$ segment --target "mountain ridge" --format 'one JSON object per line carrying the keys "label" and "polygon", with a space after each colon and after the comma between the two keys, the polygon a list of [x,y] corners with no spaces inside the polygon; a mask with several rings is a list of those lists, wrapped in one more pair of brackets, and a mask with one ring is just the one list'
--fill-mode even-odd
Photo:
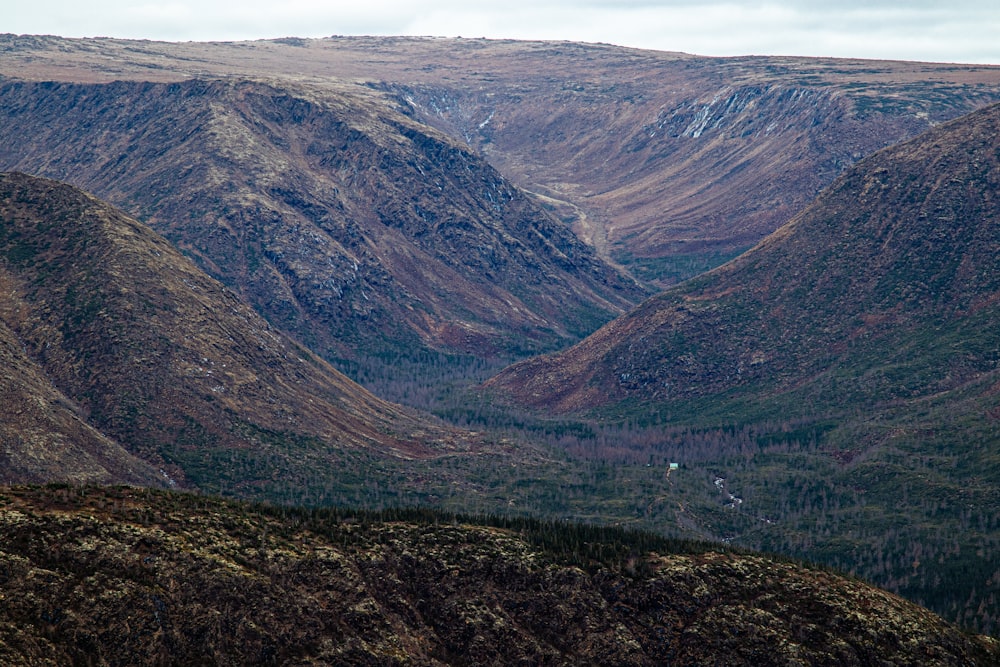
{"label": "mountain ridge", "polygon": [[[166,241],[141,224],[80,190],[57,182],[15,173],[0,174],[0,265],[2,269],[4,330],[16,334],[16,342],[80,417],[158,468],[165,469],[178,484],[193,485],[184,478],[205,469],[216,456],[277,457],[273,463],[305,472],[295,457],[314,460],[321,470],[334,464],[343,452],[358,451],[393,457],[430,457],[478,446],[476,437],[377,398],[275,330],[224,286],[206,276]],[[274,474],[261,466],[236,485],[246,489],[258,476]]]}
{"label": "mountain ridge", "polygon": [[[504,355],[548,348],[576,338],[622,310],[645,292],[596,259],[588,248],[466,148],[390,109],[378,94],[252,81],[195,80],[166,84],[120,82],[100,85],[9,83],[0,91],[10,123],[5,134],[5,161],[21,170],[68,180],[133,211],[287,331],[330,360],[413,354],[417,350]],[[80,129],[92,126],[96,131],[81,136]]]}
{"label": "mountain ridge", "polygon": [[[910,330],[933,317],[938,328],[960,316],[991,312],[999,289],[993,252],[999,245],[989,221],[996,219],[997,166],[990,133],[997,130],[1000,106],[993,106],[942,126],[918,138],[874,155],[838,179],[813,205],[746,254],[717,269],[645,302],[639,308],[558,357],[557,363],[535,360],[510,370],[508,389],[526,403],[571,410],[635,396],[656,400],[700,396],[774,379],[778,390],[809,376],[809,364],[845,353],[856,341],[875,345],[882,335],[904,325]],[[553,368],[543,373],[540,387],[561,386],[567,398],[553,404],[531,400],[528,391],[541,397],[549,389],[527,389],[531,368]],[[582,369],[589,359],[605,358],[608,371]],[[990,358],[985,368],[964,370],[955,380],[988,369]],[[665,346],[652,357],[643,357],[659,344]],[[685,343],[670,348],[670,335]],[[707,334],[719,337],[709,350]],[[606,380],[589,384],[602,371]],[[488,386],[503,386],[503,376]],[[926,392],[943,391],[932,386]]]}

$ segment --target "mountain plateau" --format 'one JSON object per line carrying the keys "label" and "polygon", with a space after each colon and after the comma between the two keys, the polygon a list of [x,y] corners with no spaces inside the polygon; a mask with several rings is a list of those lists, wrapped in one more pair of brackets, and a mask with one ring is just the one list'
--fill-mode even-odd
{"label": "mountain plateau", "polygon": [[[53,37],[7,35],[0,40],[0,74],[23,80],[92,83],[120,80],[160,82],[208,78],[270,77],[271,81],[386,91],[400,112],[440,128],[456,140],[481,152],[505,177],[538,196],[538,201],[563,218],[600,256],[661,287],[722,263],[784,224],[848,166],[868,154],[1000,98],[1000,67],[822,58],[762,57],[718,58],[629,49],[609,45],[495,40],[374,37],[339,37],[227,43],[167,43],[105,39],[70,40]],[[43,174],[73,181],[138,214],[129,204],[93,183],[72,180],[72,172]]]}

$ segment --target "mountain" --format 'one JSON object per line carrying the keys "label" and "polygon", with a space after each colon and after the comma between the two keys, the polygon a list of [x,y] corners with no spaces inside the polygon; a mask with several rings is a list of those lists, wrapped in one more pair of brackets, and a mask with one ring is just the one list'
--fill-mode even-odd
{"label": "mountain", "polygon": [[649,295],[630,278],[658,289],[720,264],[783,224],[848,165],[873,151],[1000,98],[1000,68],[830,59],[760,58],[718,59],[587,44],[406,38],[347,38],[187,44],[0,35],[0,167],[55,178],[91,191],[154,227],[278,327],[383,397],[431,409],[441,384],[479,380],[508,361],[569,346]]}
{"label": "mountain", "polygon": [[555,410],[579,410],[622,401],[675,401],[735,392],[742,395],[792,391],[804,395],[808,387],[830,399],[830,406],[845,402],[909,400],[955,390],[997,369],[997,300],[1000,288],[996,249],[1000,248],[1000,208],[995,194],[1000,183],[996,138],[1000,122],[1000,106],[992,106],[868,158],[842,176],[799,216],[746,254],[724,266],[655,297],[566,352],[517,365],[489,383],[524,404]]}
{"label": "mountain", "polygon": [[[420,504],[467,512],[527,513],[636,526],[801,556],[839,567],[932,608],[962,626],[995,633],[1000,612],[996,377],[991,229],[910,227],[901,217],[924,197],[926,218],[990,219],[995,158],[942,126],[949,154],[926,150],[904,169],[875,157],[835,185],[841,213],[785,228],[748,257],[652,301],[545,368],[545,361],[511,370],[504,391],[546,409],[588,411],[547,420],[485,404],[463,405],[448,381],[481,376],[505,358],[568,344],[643,294],[601,259],[659,286],[716,265],[787,220],[845,168],[873,150],[996,99],[996,67],[781,58],[711,59],[595,45],[378,38],[187,44],[3,36],[0,40],[0,164],[65,178],[92,188],[158,228],[232,292],[169,255],[163,264],[119,267],[50,235],[51,221],[28,244],[4,234],[1,350],[13,371],[4,455],[21,467],[15,479],[133,480],[285,502],[379,507]],[[492,438],[456,431],[362,393],[305,350],[309,346],[386,395],[434,406],[458,423],[498,429]],[[841,215],[861,202],[886,219],[886,229]],[[37,220],[80,215],[51,205]],[[220,381],[220,359],[239,386]],[[551,384],[525,372],[541,368]]]}
{"label": "mountain", "polygon": [[[8,481],[36,481],[42,478],[163,483],[248,495],[286,492],[304,494],[317,485],[331,489],[344,483],[353,457],[410,460],[468,451],[478,445],[477,438],[376,398],[270,326],[232,292],[204,274],[160,236],[118,210],[68,185],[12,172],[0,175],[0,344],[11,364],[4,378],[4,426]],[[109,479],[58,468],[49,453],[55,452],[82,468],[91,464],[77,454],[115,465]]]}
{"label": "mountain", "polygon": [[[465,512],[529,511],[552,506],[553,475],[572,484],[580,477],[579,467],[523,438],[453,428],[429,415],[376,398],[301,345],[279,332],[233,292],[209,277],[155,232],[117,209],[67,184],[17,173],[0,174],[0,353],[5,364],[0,407],[2,483],[69,481],[173,486],[210,493],[289,504],[373,507],[427,505]],[[573,516],[569,506],[559,516]]]}
{"label": "mountain", "polygon": [[[501,171],[573,220],[574,229],[606,258],[662,288],[713,267],[747,249],[792,218],[844,169],[863,157],[1000,98],[1000,68],[842,59],[767,57],[711,58],[625,49],[610,46],[556,43],[480,42],[460,40],[456,43],[396,43],[385,49],[400,55],[411,49],[421,54],[424,68],[438,66],[436,77],[376,59],[384,50],[376,42],[336,44],[356,53],[356,70],[382,82],[419,116],[478,147]],[[461,83],[444,75],[445,57],[468,65]]]}
{"label": "mountain", "polygon": [[279,327],[325,357],[350,368],[378,360],[383,375],[398,376],[397,359],[435,358],[433,352],[507,358],[552,349],[577,340],[648,294],[597,258],[590,247],[462,144],[401,114],[383,94],[360,87],[240,80],[192,80],[175,83],[120,82],[105,84],[6,83],[0,87],[4,121],[0,137],[0,162],[9,168],[68,181],[125,208],[160,232]]}
{"label": "mountain", "polygon": [[[849,165],[872,152],[992,102],[1000,101],[1000,67],[822,58],[762,57],[718,58],[630,49],[603,44],[387,37],[339,37],[227,43],[182,43],[8,35],[0,37],[0,74],[33,81],[91,82],[131,81],[162,82],[221,77],[250,77],[325,86],[350,82],[352,88],[385,91],[400,112],[438,128],[485,156],[507,179],[538,195],[539,201],[561,217],[605,259],[625,267],[637,277],[663,287],[717,265],[745,250],[794,216]],[[93,184],[79,183],[135,213],[139,211]],[[46,172],[50,177],[69,178],[79,167],[64,174]]]}
{"label": "mountain", "polygon": [[645,425],[649,430],[633,457],[670,455],[674,461],[691,461],[692,475],[703,478],[704,499],[679,512],[667,511],[658,521],[689,526],[744,545],[796,555],[842,567],[953,618],[995,627],[1000,536],[998,408],[1000,361],[1000,199],[1000,107],[996,104],[869,157],[850,169],[789,224],[734,261],[653,298],[565,352],[516,364],[486,384],[493,395],[547,412],[573,411]]}
{"label": "mountain", "polygon": [[473,522],[445,517],[311,512],[232,504],[190,495],[136,489],[55,487],[3,489],[0,498],[0,657],[6,665],[62,663],[285,664],[598,664],[613,665],[694,664],[741,665],[992,664],[1000,658],[997,641],[962,633],[922,608],[860,582],[793,563],[624,532],[526,521]]}

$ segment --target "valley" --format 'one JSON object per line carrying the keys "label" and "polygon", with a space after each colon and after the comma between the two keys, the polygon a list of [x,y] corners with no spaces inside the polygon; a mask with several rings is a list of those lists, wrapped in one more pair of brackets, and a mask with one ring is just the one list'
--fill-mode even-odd
{"label": "valley", "polygon": [[[60,520],[108,535],[139,531],[168,551],[157,530],[175,533],[185,521],[247,526],[226,536],[231,561],[270,578],[275,606],[290,610],[283,587],[314,558],[356,538],[394,563],[437,544],[424,523],[463,525],[447,541],[523,539],[493,529],[538,520],[612,531],[580,539],[554,561],[636,540],[698,540],[699,568],[723,559],[737,570],[786,567],[740,549],[779,554],[835,568],[920,604],[958,626],[995,637],[1000,630],[998,365],[1000,67],[804,58],[710,58],[575,43],[342,37],[231,43],[171,43],[1,35],[0,45],[0,339],[1,513],[28,512],[42,542],[55,542]],[[481,626],[468,641],[419,620],[443,609],[389,609],[378,595],[370,608],[384,635],[361,637],[354,607],[335,612],[359,662],[397,649],[438,665],[497,641]],[[562,664],[639,644],[624,664],[645,664],[648,635],[588,637],[578,655],[538,629],[524,601],[468,602],[526,633],[528,653]],[[111,610],[75,607],[68,624],[38,622],[49,601],[0,620],[0,642],[71,652],[64,634]],[[566,615],[594,613],[593,582],[661,590],[617,565],[571,562],[589,573]],[[941,659],[995,656],[995,644],[936,629],[912,641]],[[819,632],[814,643],[781,636],[781,646],[834,646],[809,614],[783,602],[773,614]],[[698,631],[664,640],[678,652],[721,628],[698,625],[720,609],[708,606],[678,622]],[[4,572],[47,567],[25,536],[25,550],[3,552]],[[196,650],[160,625],[160,644],[136,643],[133,651]],[[865,664],[865,648],[815,653],[817,663]],[[562,581],[577,571],[536,572],[535,557],[494,567]],[[146,577],[174,576],[162,570],[107,585],[150,600]],[[752,603],[733,616],[760,621],[739,632],[780,633]],[[875,628],[904,603],[894,604],[864,627],[871,646],[885,647]],[[469,600],[478,567],[462,560],[460,598]],[[674,547],[658,542],[628,554],[633,565]],[[721,590],[756,601],[793,592]],[[110,555],[75,565],[98,578]],[[769,644],[715,645],[716,657]],[[345,510],[322,529],[306,516]],[[259,636],[255,651],[290,651]],[[856,579],[836,579],[835,590],[855,594]],[[170,605],[202,604],[177,592]],[[417,514],[383,519],[402,506]]]}
{"label": "valley", "polygon": [[[969,570],[990,581],[996,577],[998,506],[990,482],[998,471],[996,391],[1000,360],[995,306],[1000,276],[997,264],[1000,170],[996,142],[1000,125],[1000,107],[992,106],[874,155],[850,169],[794,220],[737,260],[653,298],[563,353],[520,362],[486,383],[498,396],[541,411],[636,419],[648,428],[681,426],[714,433],[724,443],[712,460],[717,476],[739,481],[745,504],[719,525],[728,537],[761,548],[818,556],[840,568],[851,562],[866,577],[879,570],[901,590],[921,585],[958,598],[971,594]],[[885,568],[875,534],[892,539],[900,565]],[[783,528],[761,523],[759,517],[782,517]],[[929,560],[901,555],[914,550],[935,554]]]}
{"label": "valley", "polygon": [[[512,358],[552,349],[580,338],[649,293],[595,257],[591,249],[468,149],[397,112],[376,94],[249,82],[191,82],[171,84],[12,84],[0,92],[8,106],[2,152],[12,168],[73,182],[125,208],[160,232],[282,329],[359,379],[372,374],[384,385],[400,371],[397,358],[412,364],[427,357],[422,374],[451,357]],[[100,126],[98,141],[79,127]],[[178,125],[191,131],[177,135]]]}
{"label": "valley", "polygon": [[384,93],[404,113],[435,127],[479,152],[509,180],[530,191],[572,202],[609,239],[605,256],[630,268],[637,278],[664,287],[732,258],[789,220],[844,169],[865,155],[1000,98],[997,67],[839,59],[775,57],[708,58],[679,53],[643,51],[600,44],[462,39],[341,37],[312,40],[172,44],[122,40],[81,40],[9,35],[2,42],[6,76],[24,80],[99,83],[130,81],[171,82],[220,77],[255,78]]}

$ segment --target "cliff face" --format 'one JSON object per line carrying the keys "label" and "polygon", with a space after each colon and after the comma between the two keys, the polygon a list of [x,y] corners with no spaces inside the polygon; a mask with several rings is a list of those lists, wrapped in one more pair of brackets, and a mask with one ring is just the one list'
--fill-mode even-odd
{"label": "cliff face", "polygon": [[655,549],[614,541],[614,535],[589,535],[585,550],[570,546],[584,535],[573,528],[524,523],[504,528],[441,521],[281,511],[231,505],[200,497],[137,490],[52,487],[39,489],[9,488],[0,493],[0,655],[6,664],[55,664],[64,662],[270,664],[300,662],[447,665],[496,663],[642,665],[671,663],[741,665],[988,664],[1000,657],[996,641],[963,634],[927,611],[856,581],[797,565],[650,538]]}

